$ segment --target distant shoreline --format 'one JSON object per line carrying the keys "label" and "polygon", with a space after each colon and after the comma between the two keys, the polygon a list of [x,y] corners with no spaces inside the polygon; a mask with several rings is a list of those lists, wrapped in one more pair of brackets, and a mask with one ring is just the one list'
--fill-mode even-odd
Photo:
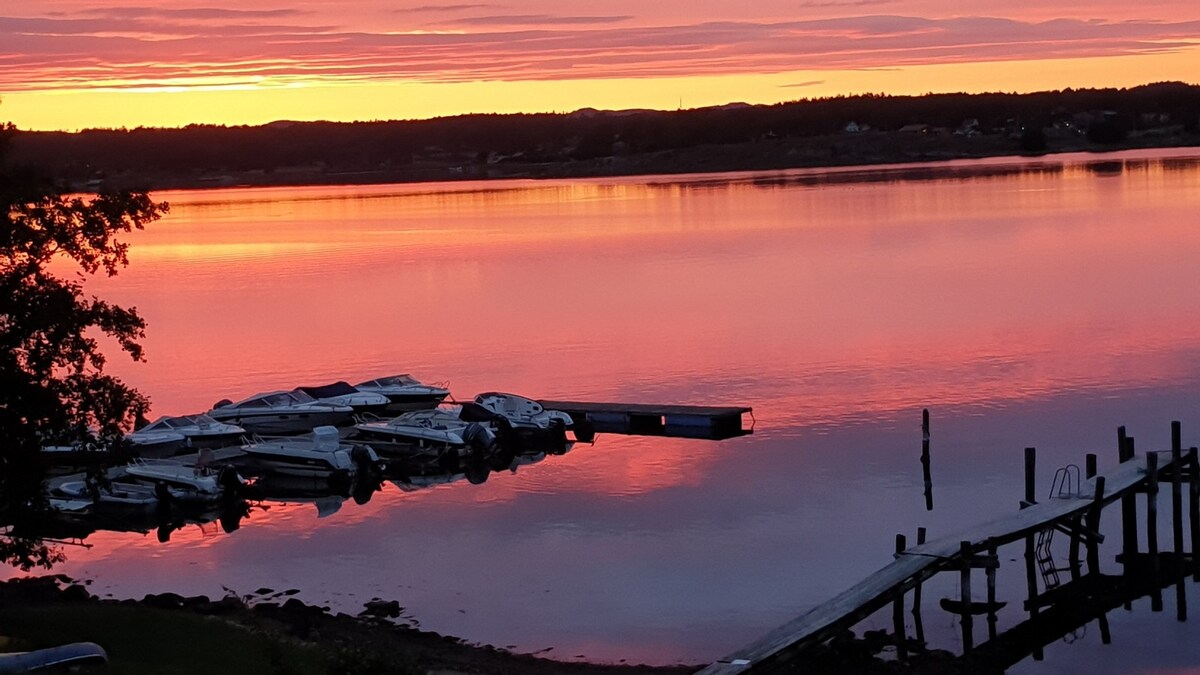
{"label": "distant shoreline", "polygon": [[850,137],[832,136],[698,147],[630,155],[619,155],[586,160],[532,163],[504,162],[466,169],[451,163],[429,163],[422,166],[367,171],[337,172],[295,169],[267,172],[254,170],[201,176],[151,172],[123,176],[112,182],[71,185],[73,189],[86,192],[110,185],[155,191],[216,189],[244,187],[297,187],[429,183],[524,179],[556,179],[685,175],[726,172],[849,168],[1006,157],[1035,159],[1070,153],[1106,153],[1143,149],[1200,148],[1200,134],[1177,137],[1132,139],[1120,143],[1100,146],[1081,138],[1050,140],[1045,151],[1022,153],[1011,138],[905,137],[898,132],[879,132]]}

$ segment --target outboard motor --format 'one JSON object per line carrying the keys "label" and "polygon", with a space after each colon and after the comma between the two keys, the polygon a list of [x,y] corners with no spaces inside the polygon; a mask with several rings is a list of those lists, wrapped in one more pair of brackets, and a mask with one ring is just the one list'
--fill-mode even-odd
{"label": "outboard motor", "polygon": [[495,434],[486,426],[477,422],[470,422],[464,430],[463,440],[470,449],[475,452],[484,452],[491,449],[495,445],[497,438]]}
{"label": "outboard motor", "polygon": [[241,493],[244,486],[244,481],[233,466],[225,465],[219,471],[217,475],[217,482],[222,490],[222,498],[227,499],[237,499]]}
{"label": "outboard motor", "polygon": [[377,471],[379,468],[378,463],[378,457],[370,447],[366,446],[357,445],[352,448],[350,455],[353,462],[359,474],[365,476]]}

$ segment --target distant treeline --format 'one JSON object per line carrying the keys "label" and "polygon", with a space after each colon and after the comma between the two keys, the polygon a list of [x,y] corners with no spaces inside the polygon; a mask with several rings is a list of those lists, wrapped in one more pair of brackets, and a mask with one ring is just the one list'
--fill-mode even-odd
{"label": "distant treeline", "polygon": [[252,172],[268,173],[299,168],[331,174],[391,170],[431,163],[449,166],[518,161],[524,163],[564,162],[705,146],[845,134],[848,126],[890,133],[917,124],[952,132],[973,121],[972,134],[1017,134],[1029,130],[1076,125],[1096,143],[1115,142],[1142,128],[1171,128],[1182,133],[1195,133],[1200,119],[1200,87],[1181,83],[1159,83],[1127,89],[1084,89],[1022,94],[932,94],[921,96],[854,95],[758,106],[738,105],[675,111],[579,111],[568,114],[467,115],[426,120],[342,123],[322,122],[278,122],[261,126],[192,125],[182,128],[93,129],[80,132],[20,132],[13,145],[14,158],[71,181],[126,175],[207,176]]}

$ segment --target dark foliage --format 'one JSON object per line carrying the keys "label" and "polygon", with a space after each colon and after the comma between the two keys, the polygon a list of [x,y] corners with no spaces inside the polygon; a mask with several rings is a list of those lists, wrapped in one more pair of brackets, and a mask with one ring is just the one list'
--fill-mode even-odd
{"label": "dark foliage", "polygon": [[315,169],[331,175],[383,170],[400,172],[431,162],[471,165],[489,161],[558,162],[770,139],[801,138],[840,133],[850,121],[887,133],[913,123],[953,130],[974,119],[983,133],[1009,133],[1024,127],[1048,127],[1056,123],[1072,123],[1086,131],[1093,122],[1106,127],[1096,132],[1098,142],[1113,142],[1105,119],[1120,119],[1125,134],[1137,129],[1145,119],[1195,130],[1200,112],[1200,87],[1179,83],[1162,83],[1127,89],[1074,89],[1026,94],[932,94],[921,96],[857,95],[798,101],[773,105],[735,105],[679,111],[579,111],[568,114],[480,114],[424,120],[343,123],[321,122],[278,122],[257,127],[193,125],[180,129],[102,129],[79,132],[26,132],[19,135],[13,152],[57,176],[81,182],[94,177],[114,178],[123,175],[170,175],[181,179],[241,172],[272,172],[301,168]]}
{"label": "dark foliage", "polygon": [[[99,271],[112,275],[127,263],[127,245],[117,237],[152,222],[166,212],[167,204],[153,203],[145,193],[111,192],[91,198],[67,197],[59,186],[7,160],[7,146],[15,130],[9,125],[0,127],[0,306],[0,465],[3,493],[0,509],[12,523],[19,511],[38,499],[37,465],[41,446],[51,444],[91,443],[109,447],[117,444],[137,413],[145,409],[146,401],[139,393],[104,372],[105,358],[98,348],[97,334],[109,335],[135,360],[143,357],[137,340],[143,336],[145,324],[134,308],[126,309],[86,295],[80,282]],[[44,566],[47,559],[27,543],[15,539],[0,548],[0,556],[27,559]],[[74,269],[73,278],[59,276]]]}

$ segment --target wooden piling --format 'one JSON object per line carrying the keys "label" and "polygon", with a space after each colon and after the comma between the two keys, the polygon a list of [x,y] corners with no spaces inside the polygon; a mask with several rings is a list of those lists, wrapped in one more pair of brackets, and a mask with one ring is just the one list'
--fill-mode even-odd
{"label": "wooden piling", "polygon": [[970,610],[971,596],[971,545],[969,541],[962,541],[960,545],[960,556],[962,563],[960,574],[960,594],[963,605],[967,610],[961,615],[963,648],[964,655],[973,649],[973,618]]}
{"label": "wooden piling", "polygon": [[1159,590],[1160,564],[1157,537],[1157,507],[1158,485],[1158,454],[1151,452],[1146,455],[1146,472],[1147,518],[1146,522],[1147,534],[1147,547],[1151,577],[1151,583],[1153,590],[1151,600],[1152,611],[1162,611],[1162,596]]}
{"label": "wooden piling", "polygon": [[1193,581],[1200,581],[1200,555],[1198,555],[1198,542],[1200,542],[1200,451],[1194,447],[1189,450],[1188,456],[1189,472],[1189,503],[1190,547]]}
{"label": "wooden piling", "polygon": [[1177,421],[1172,421],[1172,432],[1171,459],[1172,465],[1171,480],[1173,550],[1180,567],[1176,574],[1175,592],[1178,621],[1186,621],[1187,614],[1185,580],[1185,575],[1183,571],[1183,554],[1184,550],[1183,531],[1182,496],[1182,480],[1183,462],[1181,432],[1181,423]]}
{"label": "wooden piling", "polygon": [[1026,447],[1024,453],[1025,504],[1030,505],[1036,503],[1035,484],[1036,449],[1032,447]]}
{"label": "wooden piling", "polygon": [[1132,453],[1127,448],[1127,436],[1125,426],[1119,426],[1117,431],[1118,435],[1118,454],[1119,462],[1122,463],[1126,461],[1132,457]]}
{"label": "wooden piling", "polygon": [[[913,593],[912,613],[914,621],[914,627],[916,640],[923,646],[925,642],[925,637],[923,628],[922,609],[922,582],[918,582],[915,586]],[[927,530],[925,527],[919,527],[917,531],[917,545],[920,546],[926,542]]]}
{"label": "wooden piling", "polygon": [[[1123,569],[1126,576],[1132,576],[1134,569],[1134,562],[1139,552],[1136,493],[1130,489],[1121,499]],[[1118,428],[1118,437],[1121,444],[1120,453],[1121,461],[1124,462],[1133,456],[1135,443],[1133,437],[1126,437],[1124,426]]]}
{"label": "wooden piling", "polygon": [[1086,528],[1093,534],[1088,539],[1088,565],[1089,575],[1096,575],[1100,574],[1099,551],[1099,538],[1100,524],[1104,501],[1106,482],[1105,476],[1099,476],[1095,478],[1094,486],[1093,505],[1085,517]]}
{"label": "wooden piling", "polygon": [[988,624],[988,632],[989,640],[995,640],[997,637],[997,623],[998,619],[996,611],[997,604],[996,593],[996,576],[998,565],[998,546],[993,542],[989,541],[988,549],[988,556],[997,561],[997,565],[990,565],[986,567],[987,600],[988,610],[987,618]]}
{"label": "wooden piling", "polygon": [[925,505],[928,512],[933,510],[933,501],[931,467],[930,440],[930,418],[928,409],[923,409],[922,414],[922,451],[921,460],[923,471]]}
{"label": "wooden piling", "polygon": [[[893,634],[897,651],[897,657],[903,661],[908,659],[907,642],[904,619],[904,592],[902,588],[896,592],[893,604]],[[905,534],[897,534],[895,540],[895,552],[898,557],[907,549]]]}
{"label": "wooden piling", "polygon": [[1085,477],[1088,479],[1094,478],[1097,474],[1097,455],[1093,453],[1087,453],[1085,456]]}
{"label": "wooden piling", "polygon": [[1082,518],[1078,517],[1071,520],[1071,531],[1069,545],[1068,565],[1072,580],[1075,581],[1081,578],[1080,544],[1081,536],[1079,533],[1083,523]]}

